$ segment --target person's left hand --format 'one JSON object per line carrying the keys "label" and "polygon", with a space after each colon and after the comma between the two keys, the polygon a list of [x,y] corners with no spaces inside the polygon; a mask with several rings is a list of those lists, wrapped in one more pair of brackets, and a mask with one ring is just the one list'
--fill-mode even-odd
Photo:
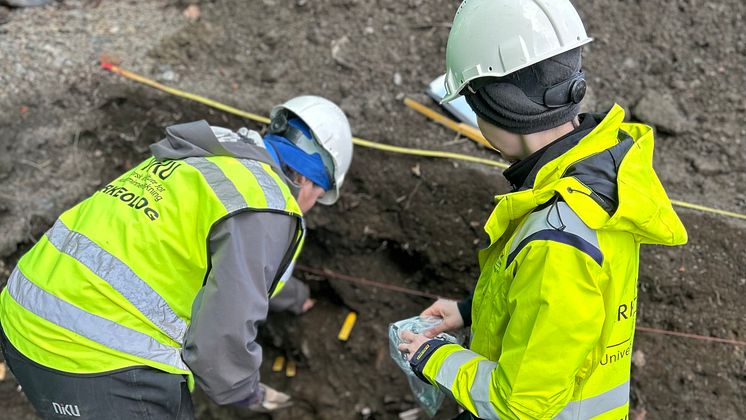
{"label": "person's left hand", "polygon": [[301,314],[303,314],[309,311],[315,306],[316,300],[314,299],[308,298],[303,302],[301,310]]}
{"label": "person's left hand", "polygon": [[407,360],[411,360],[414,354],[423,344],[429,340],[425,335],[421,334],[416,334],[410,331],[402,331],[400,334],[400,338],[406,342],[399,344],[398,349],[403,352],[407,354]]}

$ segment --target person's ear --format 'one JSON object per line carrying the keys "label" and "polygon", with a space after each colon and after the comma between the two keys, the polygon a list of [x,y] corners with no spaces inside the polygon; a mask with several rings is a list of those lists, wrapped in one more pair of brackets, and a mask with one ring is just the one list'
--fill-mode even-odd
{"label": "person's ear", "polygon": [[303,175],[298,174],[296,178],[296,184],[301,185],[299,186],[304,186],[308,184],[313,184],[313,182],[308,178]]}

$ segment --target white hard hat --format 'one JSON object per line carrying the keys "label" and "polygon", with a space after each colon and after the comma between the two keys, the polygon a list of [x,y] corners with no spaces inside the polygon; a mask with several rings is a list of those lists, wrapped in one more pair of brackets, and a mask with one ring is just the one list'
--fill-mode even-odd
{"label": "white hard hat", "polygon": [[316,141],[329,156],[332,162],[331,168],[326,165],[327,157],[322,155],[322,159],[330,172],[333,182],[333,187],[318,200],[321,204],[330,205],[335,203],[339,196],[339,192],[351,163],[353,150],[351,129],[348,121],[343,111],[331,101],[321,97],[308,95],[296,97],[272,109],[270,117],[274,125],[279,114],[285,111],[295,115],[309,127]]}
{"label": "white hard hat", "polygon": [[587,35],[579,15],[569,0],[464,0],[457,11],[448,39],[446,54],[447,70],[445,80],[446,94],[441,103],[447,103],[458,97],[470,81],[484,77],[502,77],[541,61],[579,47],[592,41]]}

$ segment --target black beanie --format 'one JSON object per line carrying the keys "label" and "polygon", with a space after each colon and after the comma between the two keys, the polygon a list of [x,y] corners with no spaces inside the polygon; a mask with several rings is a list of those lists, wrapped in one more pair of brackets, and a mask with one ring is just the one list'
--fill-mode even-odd
{"label": "black beanie", "polygon": [[[473,92],[467,88],[465,95],[467,102],[479,117],[509,132],[517,134],[530,134],[554,128],[572,120],[580,111],[580,104],[571,102],[559,107],[549,107],[543,104],[543,96],[546,89],[581,75],[581,48],[576,48],[532,65],[503,77],[479,79],[474,84],[482,85]],[[532,97],[542,103],[535,102]]]}

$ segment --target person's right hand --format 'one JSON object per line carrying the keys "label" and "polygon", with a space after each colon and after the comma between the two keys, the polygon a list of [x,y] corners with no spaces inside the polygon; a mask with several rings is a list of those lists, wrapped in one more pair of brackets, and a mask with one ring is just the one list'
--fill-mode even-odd
{"label": "person's right hand", "polygon": [[439,299],[421,313],[420,317],[436,317],[444,319],[441,323],[424,332],[424,335],[429,338],[432,338],[441,333],[464,327],[464,321],[461,315],[456,301],[444,299]]}
{"label": "person's right hand", "polygon": [[261,401],[250,405],[249,407],[252,411],[265,413],[269,413],[289,407],[293,404],[292,400],[290,396],[274,389],[260,382],[259,387],[261,394]]}

